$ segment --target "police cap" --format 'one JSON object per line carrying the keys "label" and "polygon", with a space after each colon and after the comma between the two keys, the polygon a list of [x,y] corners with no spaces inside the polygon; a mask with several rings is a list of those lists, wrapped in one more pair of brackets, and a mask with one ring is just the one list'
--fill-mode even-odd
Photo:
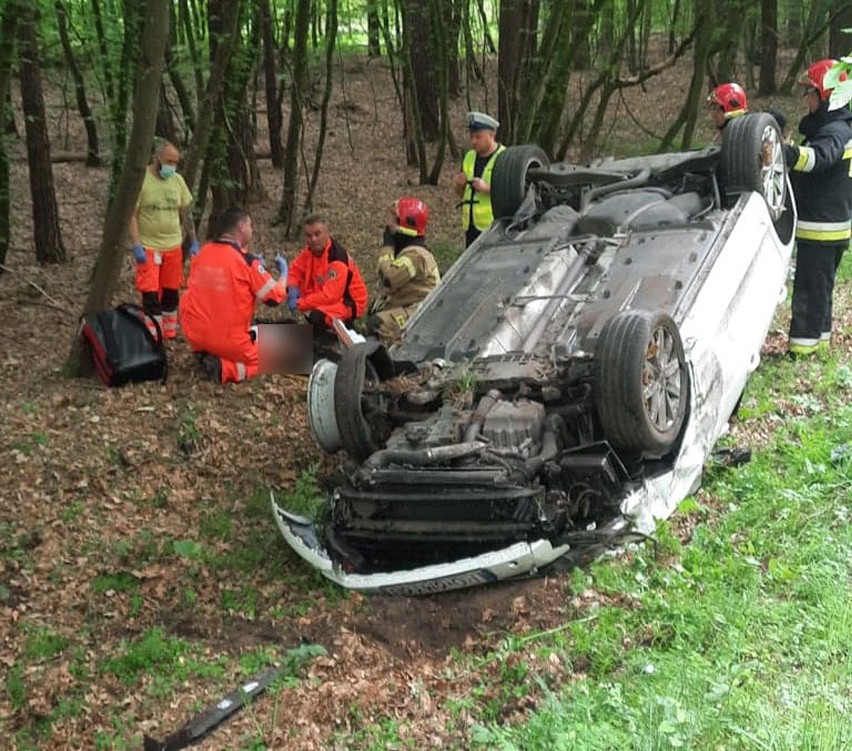
{"label": "police cap", "polygon": [[494,118],[485,113],[473,111],[467,113],[467,119],[468,129],[472,131],[487,129],[496,131],[499,126],[499,122]]}

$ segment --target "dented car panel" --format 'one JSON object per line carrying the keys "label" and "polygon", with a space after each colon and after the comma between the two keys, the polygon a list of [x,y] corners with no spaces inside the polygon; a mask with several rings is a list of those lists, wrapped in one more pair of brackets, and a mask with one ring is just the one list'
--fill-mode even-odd
{"label": "dented car panel", "polygon": [[548,165],[538,147],[512,147],[496,163],[493,188],[498,219],[460,258],[409,321],[401,341],[388,351],[371,341],[347,348],[338,362],[319,362],[309,383],[310,425],[321,447],[345,451],[344,480],[332,491],[320,524],[289,513],[272,498],[273,516],[290,547],[323,575],[347,588],[403,594],[429,593],[535,574],[551,566],[570,565],[634,535],[650,534],[700,482],[703,467],[759,361],[761,346],[785,287],[795,225],[795,207],[787,182],[777,129],[767,115],[751,115],[727,130],[723,146],[690,153],[606,161],[594,166]]}

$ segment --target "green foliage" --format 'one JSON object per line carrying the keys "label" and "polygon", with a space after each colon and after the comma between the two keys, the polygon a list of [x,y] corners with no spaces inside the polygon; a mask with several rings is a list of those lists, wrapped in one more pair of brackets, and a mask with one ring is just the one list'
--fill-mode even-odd
{"label": "green foliage", "polygon": [[166,636],[162,628],[151,628],[137,641],[126,644],[121,655],[104,661],[103,670],[113,674],[124,683],[130,685],[134,683],[144,674],[164,673],[176,669],[181,656],[188,650],[188,644],[180,639]]}

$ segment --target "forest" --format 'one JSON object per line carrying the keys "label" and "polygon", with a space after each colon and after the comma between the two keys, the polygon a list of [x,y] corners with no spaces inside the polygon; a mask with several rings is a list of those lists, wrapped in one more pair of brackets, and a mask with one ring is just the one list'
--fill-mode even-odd
{"label": "forest", "polygon": [[[839,524],[849,509],[849,454],[831,451],[852,441],[846,430],[852,322],[847,254],[838,282],[839,347],[832,359],[803,368],[773,361],[745,401],[746,417],[732,428],[732,439],[786,457],[785,446],[816,436],[812,455],[731,479],[719,471],[660,535],[660,551],[637,550],[618,566],[425,598],[364,597],[339,591],[301,563],[281,540],[269,510],[269,493],[306,503],[321,495],[336,465],[315,446],[305,421],[305,379],[278,374],[227,389],[200,380],[184,341],[169,343],[169,380],[108,390],[86,374],[77,338],[80,316],[135,298],[128,224],[156,138],[177,144],[199,237],[206,235],[209,218],[235,202],[254,217],[256,253],[293,256],[301,246],[300,217],[318,210],[367,272],[392,200],[411,194],[430,204],[429,245],[445,272],[464,245],[452,178],[468,145],[464,113],[478,109],[499,119],[502,144],[538,143],[552,159],[583,163],[598,157],[701,147],[715,136],[704,101],[714,84],[736,80],[747,89],[752,110],[781,109],[793,127],[804,112],[795,84],[811,60],[848,55],[852,3],[829,0],[25,0],[0,0],[0,311],[3,321],[0,463],[0,735],[12,749],[140,749],[145,736],[164,738],[251,676],[283,666],[269,692],[200,742],[201,749],[558,748],[842,748],[852,741],[842,719],[849,713],[849,605],[833,598],[828,616],[803,593],[798,626],[760,598],[792,583],[807,562],[784,548],[785,534],[804,541],[814,521],[835,530],[836,550],[819,548],[837,581],[849,581],[841,559],[852,543]],[[751,549],[726,515],[752,513],[741,497],[757,487],[787,500],[800,529],[776,528],[766,557]],[[800,683],[775,706],[753,674],[815,676],[778,646],[781,664],[769,653],[776,640],[799,644],[827,673],[825,695],[808,694]],[[695,684],[636,685],[668,660],[689,664]],[[837,640],[808,641],[802,629],[824,616],[837,625]],[[769,360],[780,351],[787,308],[764,347]],[[719,633],[735,634],[713,665],[695,657],[724,643]],[[768,631],[748,602],[763,603],[777,631]],[[727,596],[763,575],[738,605]],[[787,471],[788,492],[768,480]],[[809,490],[822,470],[821,478],[832,493]]]}

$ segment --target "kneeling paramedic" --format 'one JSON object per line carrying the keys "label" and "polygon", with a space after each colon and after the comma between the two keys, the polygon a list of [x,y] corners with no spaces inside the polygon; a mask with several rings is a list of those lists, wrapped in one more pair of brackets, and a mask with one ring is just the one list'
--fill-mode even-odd
{"label": "kneeling paramedic", "polygon": [[382,246],[378,252],[377,267],[382,293],[367,321],[368,332],[377,336],[386,344],[391,344],[400,338],[404,325],[420,303],[440,282],[440,275],[436,261],[426,246],[425,235],[429,214],[427,205],[419,199],[404,196],[392,205],[393,220],[385,229]]}
{"label": "kneeling paramedic", "polygon": [[217,238],[204,244],[191,261],[188,288],[180,300],[180,320],[185,336],[194,352],[201,354],[203,366],[210,377],[222,383],[239,382],[255,376],[260,372],[259,363],[263,356],[259,349],[263,346],[250,331],[256,303],[260,302],[274,306],[286,301],[285,281],[287,272],[286,261],[279,255],[275,259],[280,275],[278,281],[264,268],[262,258],[246,251],[253,234],[252,219],[240,207],[230,207],[219,217]]}

